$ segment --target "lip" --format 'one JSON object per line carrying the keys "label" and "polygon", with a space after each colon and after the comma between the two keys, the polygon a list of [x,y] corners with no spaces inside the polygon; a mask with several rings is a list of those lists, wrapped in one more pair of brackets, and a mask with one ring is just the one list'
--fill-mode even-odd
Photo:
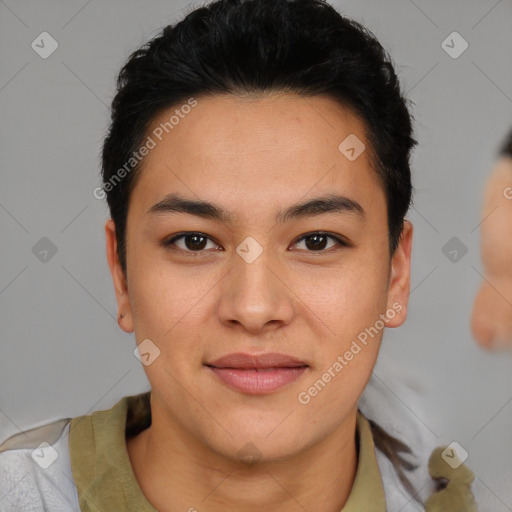
{"label": "lip", "polygon": [[225,385],[242,393],[257,395],[269,394],[292,382],[298,380],[306,371],[310,367],[305,362],[287,355],[276,353],[269,353],[258,355],[253,355],[241,353],[234,353],[222,357],[210,363],[205,364]]}
{"label": "lip", "polygon": [[267,353],[256,355],[241,353],[232,353],[206,364],[209,366],[220,368],[251,369],[282,368],[295,368],[303,366],[308,366],[306,362],[288,355],[277,353]]}

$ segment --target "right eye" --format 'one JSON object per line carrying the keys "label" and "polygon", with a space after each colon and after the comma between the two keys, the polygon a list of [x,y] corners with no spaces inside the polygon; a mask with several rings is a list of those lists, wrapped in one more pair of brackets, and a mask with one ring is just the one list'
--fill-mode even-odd
{"label": "right eye", "polygon": [[204,234],[199,232],[186,232],[175,236],[163,242],[164,247],[169,248],[172,250],[176,250],[172,246],[178,247],[178,250],[188,253],[198,253],[205,252],[205,247],[210,240],[214,247],[219,247],[211,238]]}

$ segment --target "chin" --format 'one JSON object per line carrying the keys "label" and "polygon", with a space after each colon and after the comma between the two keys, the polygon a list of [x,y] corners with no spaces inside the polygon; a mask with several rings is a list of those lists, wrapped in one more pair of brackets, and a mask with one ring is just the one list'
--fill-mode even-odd
{"label": "chin", "polygon": [[216,431],[209,430],[206,441],[210,448],[227,459],[236,460],[250,464],[257,462],[271,462],[288,459],[305,449],[311,442],[311,436],[307,439],[307,433],[304,428],[294,427],[289,425],[284,429],[280,429],[279,425],[283,419],[283,415],[279,416],[271,427],[262,427],[252,422],[225,425],[226,430],[232,435],[228,435],[220,426]]}

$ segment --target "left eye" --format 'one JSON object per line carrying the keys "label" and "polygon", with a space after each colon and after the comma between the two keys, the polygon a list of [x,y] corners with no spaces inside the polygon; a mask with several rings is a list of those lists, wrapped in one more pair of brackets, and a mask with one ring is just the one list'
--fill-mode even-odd
{"label": "left eye", "polygon": [[335,236],[326,233],[319,232],[315,233],[312,233],[304,236],[295,243],[298,244],[305,241],[305,245],[308,249],[312,250],[307,252],[318,252],[322,251],[326,249],[329,249],[333,246],[326,247],[326,243],[327,239],[333,240],[337,243],[342,246],[348,246],[348,244],[341,239]]}
{"label": "left eye", "polygon": [[[200,253],[206,251],[208,242],[212,244],[213,248],[219,247],[211,238],[204,234],[199,232],[188,232],[176,236],[164,242],[165,247],[176,245],[182,251],[192,253]],[[296,241],[294,245],[298,245],[304,242],[307,252],[324,252],[333,247],[336,243],[341,246],[346,247],[350,245],[342,239],[336,236],[321,232],[315,232],[303,236]],[[335,242],[328,246],[329,239]]]}

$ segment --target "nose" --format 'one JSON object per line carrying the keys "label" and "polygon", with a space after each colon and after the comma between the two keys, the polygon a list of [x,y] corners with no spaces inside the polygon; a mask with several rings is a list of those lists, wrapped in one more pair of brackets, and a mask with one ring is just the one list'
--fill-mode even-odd
{"label": "nose", "polygon": [[270,249],[264,249],[254,261],[244,259],[237,253],[233,253],[231,270],[222,281],[220,300],[218,311],[220,322],[230,326],[242,326],[247,331],[253,333],[260,333],[265,330],[274,330],[290,323],[294,313],[294,296],[290,284],[286,282],[286,275],[277,259],[272,257]]}

